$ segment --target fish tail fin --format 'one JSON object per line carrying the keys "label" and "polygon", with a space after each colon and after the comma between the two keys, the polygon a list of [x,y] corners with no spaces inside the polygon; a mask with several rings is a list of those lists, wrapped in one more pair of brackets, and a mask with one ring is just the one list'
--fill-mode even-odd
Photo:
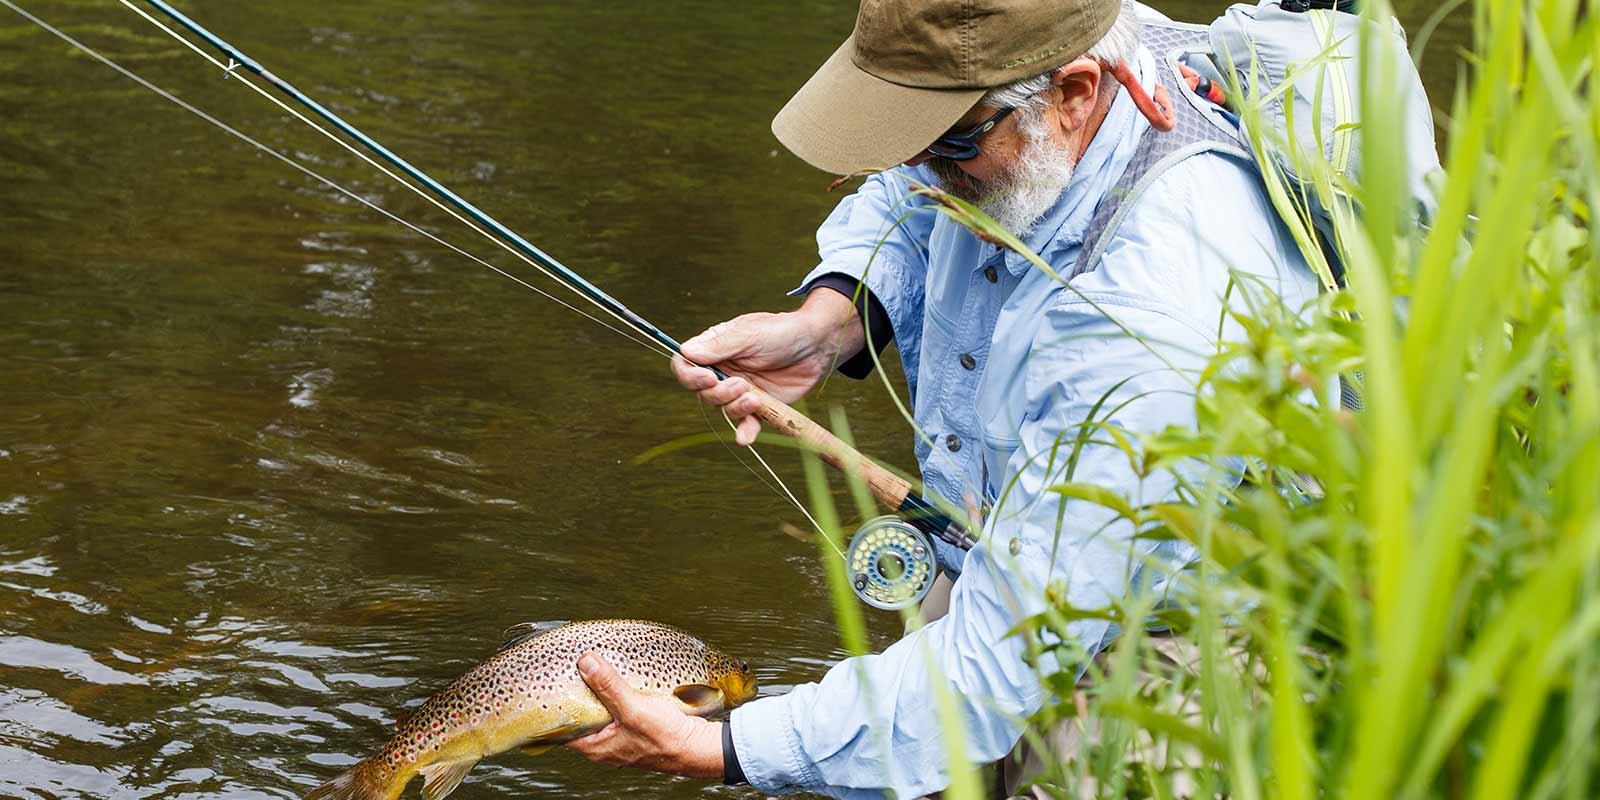
{"label": "fish tail fin", "polygon": [[306,795],[304,800],[391,800],[399,796],[406,782],[393,774],[375,759],[368,759],[358,763],[344,772],[319,786]]}

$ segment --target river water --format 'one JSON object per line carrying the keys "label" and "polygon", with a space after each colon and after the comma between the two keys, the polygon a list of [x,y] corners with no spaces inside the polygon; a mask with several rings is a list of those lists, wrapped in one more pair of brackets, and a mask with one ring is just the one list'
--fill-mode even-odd
{"label": "river water", "polygon": [[[633,458],[655,446],[718,429],[669,378],[664,360],[408,231],[240,144],[0,8],[0,796],[51,798],[293,798],[382,745],[394,717],[494,650],[501,629],[521,620],[642,617],[680,625],[754,664],[766,693],[817,677],[841,655],[815,547],[781,531],[804,521],[723,448],[709,443],[637,466]],[[839,1],[530,3],[281,0],[273,3],[187,2],[196,18],[505,221],[668,331],[685,336],[743,310],[784,307],[783,292],[813,264],[813,229],[835,201],[823,177],[784,152],[766,129],[772,114],[849,30],[855,4]],[[256,98],[119,5],[103,0],[24,0],[24,6],[143,75],[401,215],[489,256],[461,227]],[[593,766],[561,749],[537,758],[511,754],[480,765],[456,797],[689,797],[742,791]],[[847,411],[867,452],[909,467],[909,437],[880,383],[831,380],[821,398]],[[1465,20],[1443,25],[1427,70],[1436,97],[1444,97]],[[1221,7],[1191,3],[1164,8],[1178,18],[1203,19]],[[872,616],[874,644],[892,641],[898,621]],[[792,452],[768,448],[783,475],[795,477]]]}

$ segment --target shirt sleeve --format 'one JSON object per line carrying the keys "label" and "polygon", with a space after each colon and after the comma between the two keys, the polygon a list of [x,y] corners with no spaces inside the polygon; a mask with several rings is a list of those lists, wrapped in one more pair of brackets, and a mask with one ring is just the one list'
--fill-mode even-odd
{"label": "shirt sleeve", "polygon": [[[1128,594],[1156,542],[1135,539],[1133,525],[1103,507],[1052,493],[1050,487],[1070,480],[1108,487],[1134,505],[1157,501],[1172,491],[1175,480],[1165,472],[1139,477],[1120,448],[1102,444],[1087,444],[1074,464],[1067,463],[1073,441],[1099,399],[1116,413],[1104,423],[1137,433],[1193,423],[1193,378],[1202,362],[1206,336],[1154,299],[1107,293],[1087,298],[1065,291],[1048,311],[1030,346],[1024,381],[1029,411],[1019,430],[1020,445],[1007,463],[1002,494],[987,520],[982,542],[968,555],[946,616],[877,654],[848,659],[832,667],[819,683],[802,685],[785,695],[762,699],[734,711],[731,728],[740,761],[751,784],[772,794],[803,789],[842,798],[878,798],[889,788],[899,797],[917,797],[947,787],[946,756],[931,687],[937,675],[957,699],[967,740],[965,752],[977,764],[1004,757],[1021,735],[1021,721],[1040,707],[1041,675],[1024,662],[1025,641],[1008,634],[1018,622],[1043,610],[1045,587],[1052,585],[1075,607],[1097,610]],[[1103,621],[1077,621],[1069,632],[1087,655],[1098,650],[1110,627]]]}
{"label": "shirt sleeve", "polygon": [[[912,183],[933,184],[934,178],[924,167],[899,167],[868,176],[860,187],[840,202],[816,232],[820,262],[791,294],[803,294],[821,277],[836,273],[859,281],[885,311],[907,372],[914,374],[924,307],[924,291],[928,262],[928,242],[937,214],[928,207],[931,201],[912,192]],[[873,341],[869,344],[880,349],[886,342]]]}

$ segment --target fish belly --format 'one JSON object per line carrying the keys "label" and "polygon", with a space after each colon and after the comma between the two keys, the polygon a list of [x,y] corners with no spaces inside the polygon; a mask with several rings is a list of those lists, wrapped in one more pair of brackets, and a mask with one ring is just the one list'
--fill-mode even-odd
{"label": "fish belly", "polygon": [[484,729],[485,756],[516,749],[542,749],[561,744],[599,730],[611,721],[610,713],[596,701],[570,702],[549,704],[549,708],[541,708],[537,704],[532,708],[501,715]]}

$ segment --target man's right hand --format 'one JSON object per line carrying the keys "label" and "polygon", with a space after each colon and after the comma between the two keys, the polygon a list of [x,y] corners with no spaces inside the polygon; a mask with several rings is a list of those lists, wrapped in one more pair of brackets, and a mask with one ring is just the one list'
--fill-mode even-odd
{"label": "man's right hand", "polygon": [[[760,400],[749,392],[754,385],[786,403],[802,398],[838,364],[859,351],[866,341],[862,326],[850,299],[828,288],[812,289],[800,309],[784,313],[750,313],[717,325],[682,344],[682,356],[674,356],[672,366],[676,379],[685,387],[696,392],[703,402],[722,409],[737,423],[736,441],[741,445],[753,445],[761,425],[753,414],[760,408]],[[717,366],[730,378],[719,382],[708,366]]]}

